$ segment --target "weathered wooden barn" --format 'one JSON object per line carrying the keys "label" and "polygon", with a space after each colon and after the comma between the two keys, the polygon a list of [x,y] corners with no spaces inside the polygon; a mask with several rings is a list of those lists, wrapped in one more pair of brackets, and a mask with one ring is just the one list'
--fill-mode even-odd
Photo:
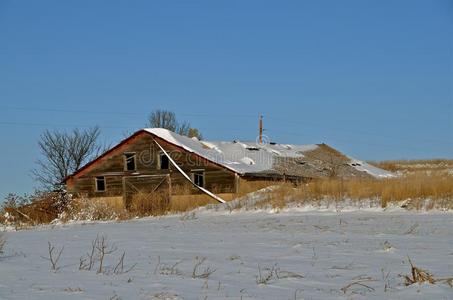
{"label": "weathered wooden barn", "polygon": [[196,194],[208,196],[220,201],[233,199],[240,190],[243,183],[249,181],[263,181],[280,180],[303,181],[319,178],[336,176],[348,178],[353,177],[385,177],[391,174],[366,163],[352,159],[324,144],[314,145],[295,145],[271,143],[262,144],[253,142],[234,141],[230,142],[208,142],[186,137],[161,128],[149,128],[138,131],[94,160],[90,162],[65,179],[68,192],[80,197],[100,199],[104,201],[120,203],[127,209],[136,193],[159,193],[168,195],[168,199]]}

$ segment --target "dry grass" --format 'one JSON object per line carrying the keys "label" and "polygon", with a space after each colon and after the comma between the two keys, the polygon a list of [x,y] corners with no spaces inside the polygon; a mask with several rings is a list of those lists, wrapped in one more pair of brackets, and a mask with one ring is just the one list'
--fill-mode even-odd
{"label": "dry grass", "polygon": [[64,222],[72,220],[105,220],[124,219],[129,217],[129,213],[125,210],[118,210],[109,205],[105,202],[86,198],[78,198],[80,199],[75,199],[69,203],[62,214],[60,214],[59,219]]}
{"label": "dry grass", "polygon": [[436,284],[437,283],[445,283],[449,285],[451,287],[453,287],[453,277],[443,278],[435,278],[434,275],[425,270],[419,268],[414,265],[409,257],[408,256],[408,260],[410,264],[411,268],[411,272],[409,275],[405,275],[403,276],[405,280],[405,285],[408,286],[417,283],[421,284],[424,283]]}
{"label": "dry grass", "polygon": [[173,193],[172,197],[170,200],[168,210],[170,212],[184,212],[192,210],[198,207],[203,206],[209,204],[218,203],[210,197],[204,194],[198,194],[196,189],[189,185],[177,185],[179,186],[174,186],[172,191]]}
{"label": "dry grass", "polygon": [[396,202],[410,200],[408,205],[412,208],[420,209],[424,205],[426,200],[431,201],[431,208],[436,205],[443,208],[453,208],[453,176],[442,173],[434,173],[430,175],[423,173],[417,173],[401,177],[382,180],[368,179],[357,179],[353,180],[331,179],[313,181],[307,184],[297,186],[287,183],[282,183],[277,186],[270,192],[266,194],[267,199],[259,205],[270,205],[275,208],[282,208],[289,202],[298,202],[296,203],[319,201],[325,199],[331,199],[337,201],[341,201],[345,199],[356,200],[373,199],[381,202],[382,207],[386,207],[389,202]]}
{"label": "dry grass", "polygon": [[208,204],[213,204],[218,203],[210,197],[206,195],[197,194],[195,195],[185,195],[182,197],[173,196],[170,201],[170,205],[168,211],[173,212],[184,212],[192,210],[198,207],[204,206]]}
{"label": "dry grass", "polygon": [[66,194],[58,192],[40,192],[38,191],[31,195],[22,197],[12,194],[9,195],[9,199],[2,206],[0,214],[4,216],[0,220],[3,224],[14,225],[18,228],[24,225],[34,225],[38,224],[49,223],[58,217],[63,211],[70,199]]}
{"label": "dry grass", "polygon": [[406,172],[435,171],[439,171],[453,169],[453,160],[449,159],[432,159],[430,160],[393,160],[377,162],[369,162],[372,164],[380,168],[394,172]]}
{"label": "dry grass", "polygon": [[249,181],[243,180],[241,178],[239,185],[239,190],[237,194],[237,197],[241,197],[252,192],[271,186],[275,185],[279,182],[275,181],[269,180],[253,180]]}
{"label": "dry grass", "polygon": [[163,215],[168,212],[169,208],[169,201],[168,194],[163,192],[159,192],[147,193],[139,192],[132,197],[132,201],[130,207],[130,211],[132,215],[138,216],[159,215]]}

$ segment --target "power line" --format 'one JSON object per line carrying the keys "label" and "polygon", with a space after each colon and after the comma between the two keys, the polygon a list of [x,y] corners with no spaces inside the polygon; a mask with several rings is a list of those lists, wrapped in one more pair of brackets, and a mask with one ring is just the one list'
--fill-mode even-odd
{"label": "power line", "polygon": [[9,110],[30,111],[52,112],[67,113],[80,113],[99,114],[103,114],[110,115],[114,114],[123,115],[132,115],[136,116],[143,115],[143,113],[137,113],[128,111],[124,112],[112,111],[99,111],[83,110],[61,109],[44,108],[28,107],[13,107],[10,106],[6,107],[1,107],[0,109],[5,110]]}
{"label": "power line", "polygon": [[[0,108],[2,110],[7,110],[30,111],[52,112],[67,113],[85,113],[94,114],[115,115],[124,115],[143,116],[144,113],[133,112],[127,111],[102,111],[88,110],[60,109],[48,108],[26,107],[4,106]],[[256,117],[256,114],[229,114],[221,113],[223,114],[203,113],[176,113],[177,116],[181,116],[204,117],[217,117],[215,115],[241,118],[245,118]]]}
{"label": "power line", "polygon": [[[114,111],[103,111],[83,110],[61,109],[29,107],[2,106],[0,109],[5,110],[34,111],[48,112],[69,113],[97,114],[110,115],[143,116],[143,113],[132,112],[128,111],[124,112]],[[176,115],[191,117],[216,118],[220,117],[227,118],[253,118],[253,122],[258,117],[256,114],[252,114],[210,113],[179,113]],[[392,141],[397,140],[399,144],[402,140],[411,143],[413,142],[403,137],[396,137],[384,136],[381,134],[372,133],[359,130],[342,129],[337,126],[328,128],[328,129],[333,131],[356,135],[366,135],[367,137],[382,138]],[[324,128],[325,124],[318,122],[297,121],[289,119],[287,116],[269,115],[264,115],[265,119],[269,119],[286,124],[308,126],[315,126],[320,128]],[[71,127],[90,127],[93,125],[67,124],[33,123],[8,121],[0,121],[0,124],[6,125],[29,126]],[[103,128],[139,128],[144,127],[135,125],[127,126],[108,125],[106,126],[99,126]],[[419,142],[438,143],[438,144],[445,143],[445,140],[418,139]],[[283,133],[283,131],[276,130],[279,132]],[[288,133],[293,135],[295,133]],[[303,137],[303,135],[298,136]]]}
{"label": "power line", "polygon": [[[342,132],[347,134],[362,135],[366,136],[370,138],[381,138],[393,141],[395,140],[400,141],[404,141],[412,143],[413,142],[404,137],[392,137],[383,135],[378,133],[374,133],[357,130],[343,129],[338,126],[327,128],[335,132]],[[267,118],[278,120],[287,124],[315,126],[319,127],[324,125],[323,124],[314,122],[299,121],[289,120],[288,118],[284,118],[273,116],[268,116]],[[417,138],[418,143],[422,142],[435,143],[441,144],[446,142],[446,140],[442,140],[424,139]]]}
{"label": "power line", "polygon": [[[92,127],[97,125],[91,125],[71,124],[60,124],[42,123],[38,123],[20,122],[16,122],[0,121],[0,124],[4,125],[23,126],[33,126],[54,127]],[[125,128],[129,129],[129,128],[133,127],[137,128],[137,126],[106,126],[98,125],[99,127],[104,128],[120,128],[125,129]]]}

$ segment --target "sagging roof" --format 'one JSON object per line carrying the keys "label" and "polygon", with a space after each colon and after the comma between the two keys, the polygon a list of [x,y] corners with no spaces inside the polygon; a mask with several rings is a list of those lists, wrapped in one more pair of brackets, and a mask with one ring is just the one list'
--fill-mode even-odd
{"label": "sagging roof", "polygon": [[385,178],[395,176],[390,172],[386,171],[347,156],[324,144],[300,145],[270,143],[262,144],[251,142],[234,141],[230,142],[220,141],[202,141],[177,134],[166,129],[158,128],[147,128],[143,130],[168,142],[206,159],[221,165],[241,175],[260,176],[284,175],[289,176],[315,178],[332,176],[349,177],[366,177]]}

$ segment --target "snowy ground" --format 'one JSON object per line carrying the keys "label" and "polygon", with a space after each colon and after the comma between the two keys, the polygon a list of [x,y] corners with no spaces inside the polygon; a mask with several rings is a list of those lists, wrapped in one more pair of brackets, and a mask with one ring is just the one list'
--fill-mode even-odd
{"label": "snowy ground", "polygon": [[[409,274],[408,254],[416,266],[428,270],[438,277],[453,277],[453,215],[449,213],[373,212],[286,212],[275,214],[264,212],[241,212],[232,214],[207,210],[191,215],[144,219],[120,223],[72,224],[6,233],[7,243],[0,260],[0,299],[299,299],[453,299],[453,289],[445,284],[404,286],[400,274]],[[79,258],[90,250],[91,241],[98,235],[104,235],[117,246],[118,250],[106,258],[106,274],[98,274],[94,271],[79,270]],[[64,246],[57,272],[50,271],[50,262],[43,258],[48,256],[48,240],[58,248]],[[124,271],[136,263],[130,272],[118,275],[110,273],[124,250],[126,251]],[[196,258],[207,257],[195,274],[199,275],[208,267],[216,270],[207,278],[192,278]],[[273,266],[277,272],[265,279]],[[359,281],[365,285],[354,284],[342,290],[346,285]],[[261,273],[263,283],[257,283],[260,269]]]}

